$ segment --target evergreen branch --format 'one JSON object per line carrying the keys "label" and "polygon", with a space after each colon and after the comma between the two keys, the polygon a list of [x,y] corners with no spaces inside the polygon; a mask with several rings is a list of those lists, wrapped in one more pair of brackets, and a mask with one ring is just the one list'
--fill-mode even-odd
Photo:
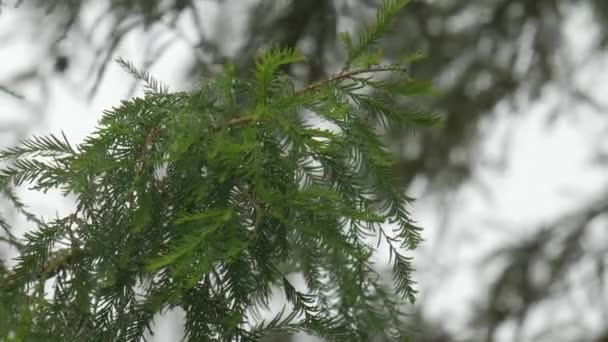
{"label": "evergreen branch", "polygon": [[305,327],[297,323],[293,323],[293,320],[301,314],[297,311],[293,311],[285,316],[285,307],[283,307],[281,311],[269,321],[262,321],[253,327],[248,331],[243,332],[246,341],[258,341],[262,338],[270,335],[274,333],[294,333],[305,330]]}
{"label": "evergreen branch", "polygon": [[232,119],[227,122],[226,125],[227,126],[237,126],[242,124],[251,122],[255,120],[255,118],[251,117],[240,117],[238,118]]}
{"label": "evergreen branch", "polygon": [[345,64],[345,68],[349,67],[359,58],[365,55],[371,48],[377,44],[379,39],[385,34],[395,21],[398,11],[407,5],[411,0],[384,0],[376,15],[376,19],[372,25],[363,29],[359,34],[357,45],[354,45],[350,37],[346,32],[341,35],[347,49],[348,56]]}
{"label": "evergreen branch", "polygon": [[[294,95],[302,95],[302,94],[315,91],[322,87],[335,82],[339,82],[362,74],[382,72],[406,72],[405,68],[401,66],[378,66],[376,67],[364,68],[344,71],[327,79],[315,82],[301,89],[295,91]],[[237,126],[245,123],[249,123],[258,120],[254,117],[239,117],[227,121],[226,126]]]}
{"label": "evergreen branch", "polygon": [[2,151],[0,151],[0,160],[3,160],[19,158],[25,156],[33,156],[56,157],[67,155],[74,155],[78,152],[72,147],[64,133],[62,132],[63,141],[52,134],[46,137],[33,136],[32,138],[20,141],[21,146],[12,147]]}
{"label": "evergreen branch", "polygon": [[376,66],[378,67],[373,67],[358,69],[352,69],[344,71],[327,79],[313,83],[302,89],[296,91],[296,94],[300,94],[306,92],[314,91],[328,84],[341,81],[345,79],[352,78],[359,75],[368,73],[383,72],[406,72],[406,69],[402,66]]}
{"label": "evergreen branch", "polygon": [[1,187],[1,191],[4,196],[10,200],[14,208],[20,213],[24,215],[27,220],[34,223],[38,225],[42,225],[42,220],[34,214],[30,212],[26,209],[26,205],[20,200],[14,192],[12,188],[7,185]]}
{"label": "evergreen branch", "polygon": [[[18,338],[27,340],[29,331],[51,340],[141,341],[154,316],[163,310],[179,307],[186,313],[185,338],[192,341],[221,340],[254,340],[272,332],[304,332],[332,340],[360,339],[390,329],[390,336],[403,336],[406,321],[396,297],[414,300],[411,260],[402,253],[422,241],[407,209],[412,200],[404,194],[394,169],[395,162],[377,131],[374,121],[428,123],[434,119],[422,111],[399,113],[393,95],[412,95],[389,82],[372,80],[376,72],[405,73],[400,65],[379,66],[380,53],[366,54],[406,0],[386,0],[378,15],[378,23],[361,34],[358,45],[349,44],[349,57],[370,65],[350,70],[350,63],[338,74],[296,90],[293,81],[281,71],[285,65],[303,60],[298,50],[273,48],[258,58],[252,80],[239,81],[232,66],[190,93],[169,93],[154,78],[125,61],[118,62],[136,78],[145,81],[150,91],[105,112],[95,133],[75,149],[65,139],[35,137],[1,153],[0,157],[15,161],[0,171],[0,185],[22,214],[39,226],[25,236],[18,264],[1,280],[0,299],[10,312],[8,327],[22,327]],[[57,187],[77,196],[76,212],[47,224],[28,213],[7,186],[9,182],[19,185],[29,181],[37,191]],[[395,280],[390,292],[382,290],[377,273],[371,267],[374,248],[365,243],[373,235],[388,242]],[[276,287],[282,287],[292,310],[287,315],[286,308],[270,320],[252,326],[249,315],[268,308]],[[336,132],[304,124],[299,114],[308,109],[337,126]],[[303,275],[308,287],[306,294],[298,291],[281,272],[291,266]],[[52,277],[56,286],[52,298],[45,297],[44,290]],[[394,238],[386,235],[380,224],[394,224]],[[365,91],[370,89],[387,96],[371,98]],[[73,325],[75,316],[82,325],[61,329]]]}
{"label": "evergreen branch", "polygon": [[278,68],[285,65],[300,62],[304,60],[304,58],[298,49],[274,47],[260,57],[256,62],[255,77],[258,87],[256,87],[257,96],[257,100],[259,103],[266,102],[268,97],[271,84],[276,79],[274,75]]}
{"label": "evergreen branch", "polygon": [[379,229],[379,238],[385,237],[385,240],[389,248],[389,258],[393,263],[393,275],[397,293],[401,295],[403,299],[407,298],[413,305],[415,302],[415,298],[417,291],[413,288],[414,282],[411,276],[414,270],[413,269],[411,259],[403,255],[399,251],[393,244],[397,239],[389,237],[382,229]]}
{"label": "evergreen branch", "polygon": [[[40,266],[38,271],[32,276],[36,279],[43,282],[56,276],[63,270],[65,270],[72,262],[73,252],[73,248],[69,249],[65,248],[52,252],[48,252],[49,256],[45,258],[44,262]],[[10,233],[8,240],[0,236],[0,240],[7,240],[21,251],[34,248],[32,242],[40,241],[41,238],[46,238],[43,234],[25,235],[29,240],[27,244],[21,243]],[[70,241],[72,242],[76,241],[75,237],[72,234],[70,227],[77,219],[78,213],[82,207],[78,205],[77,210],[73,213],[64,218],[57,221],[61,225],[61,222],[66,222],[66,227],[70,236]],[[14,270],[9,277],[15,284],[19,278],[19,274],[16,274]],[[49,249],[48,244],[53,242],[56,236],[49,238],[44,243],[45,251]],[[36,218],[35,221],[41,226],[46,224]],[[10,282],[4,285],[7,286],[11,286]]]}
{"label": "evergreen branch", "polygon": [[65,269],[71,264],[72,260],[72,252],[67,249],[61,249],[51,254],[52,258],[43,266],[37,276],[38,279],[43,280],[47,280],[57,276],[58,273]]}
{"label": "evergreen branch", "polygon": [[54,165],[49,164],[36,160],[30,160],[20,159],[0,172],[0,183],[6,185],[12,181],[16,187],[28,181],[32,182],[38,180],[44,183],[43,188],[49,188],[58,185],[58,181],[57,176],[62,173],[58,163]]}
{"label": "evergreen branch", "polygon": [[136,79],[144,82],[147,89],[153,93],[160,94],[167,94],[169,91],[169,87],[156,79],[148,72],[137,69],[133,63],[129,61],[126,61],[119,57],[116,61],[122,68],[130,74]]}
{"label": "evergreen branch", "polygon": [[0,217],[0,226],[5,232],[8,238],[11,242],[14,241],[16,242],[17,240],[16,238],[11,231],[11,228],[4,218]]}

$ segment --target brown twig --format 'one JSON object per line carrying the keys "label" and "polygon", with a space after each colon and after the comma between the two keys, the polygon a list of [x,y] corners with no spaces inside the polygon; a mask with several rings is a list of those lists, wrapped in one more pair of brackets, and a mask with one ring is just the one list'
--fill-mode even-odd
{"label": "brown twig", "polygon": [[327,79],[315,82],[311,84],[306,87],[296,91],[295,93],[298,94],[306,92],[315,90],[326,84],[334,82],[343,80],[349,78],[362,74],[368,73],[383,72],[405,72],[405,69],[401,66],[379,66],[379,67],[360,69],[350,70],[342,72]]}
{"label": "brown twig", "polygon": [[229,120],[226,124],[226,126],[235,126],[240,124],[249,122],[253,120],[253,118],[249,117],[238,117],[240,118],[236,118]]}

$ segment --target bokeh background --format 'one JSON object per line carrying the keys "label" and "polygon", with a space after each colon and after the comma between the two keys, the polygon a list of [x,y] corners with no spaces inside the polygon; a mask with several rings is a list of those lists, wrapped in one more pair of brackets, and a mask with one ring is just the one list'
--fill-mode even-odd
{"label": "bokeh background", "polygon": [[[425,243],[414,253],[419,296],[411,311],[416,341],[608,341],[608,223],[608,0],[413,0],[400,15],[395,29],[382,40],[387,62],[418,51],[427,57],[411,65],[409,71],[417,80],[434,82],[439,93],[416,100],[446,117],[444,128],[389,132],[386,137],[399,160],[399,171],[410,195],[418,199],[411,211],[424,230]],[[92,131],[103,110],[120,104],[120,100],[143,93],[135,80],[114,61],[119,57],[130,61],[178,91],[191,89],[197,81],[218,71],[226,61],[233,61],[243,77],[247,77],[257,52],[273,43],[302,49],[311,59],[306,66],[289,70],[303,85],[336,72],[344,55],[338,35],[342,31],[353,32],[373,19],[379,0],[4,0],[0,11],[0,147],[8,147],[33,134],[63,133],[76,144]],[[0,205],[0,218],[14,228],[0,230],[0,260],[10,268],[17,253],[10,236],[20,237],[28,228],[28,223],[4,201]],[[21,188],[18,193],[32,211],[48,217],[68,211],[72,202],[56,193],[40,194]],[[178,341],[181,335],[178,311],[156,319],[157,341]],[[273,341],[313,341],[309,336],[277,336]]]}

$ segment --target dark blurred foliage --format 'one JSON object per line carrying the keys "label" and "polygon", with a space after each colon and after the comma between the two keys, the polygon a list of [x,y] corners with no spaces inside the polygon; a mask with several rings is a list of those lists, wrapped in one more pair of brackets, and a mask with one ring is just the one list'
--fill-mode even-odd
{"label": "dark blurred foliage", "polygon": [[[410,71],[416,79],[433,81],[441,91],[440,95],[428,99],[426,104],[446,116],[444,128],[422,131],[414,135],[404,132],[389,132],[388,137],[402,158],[400,167],[404,183],[409,184],[419,177],[428,180],[429,189],[437,193],[451,192],[465,181],[474,181],[473,166],[479,155],[480,122],[491,119],[498,104],[511,106],[514,110],[540,97],[547,85],[558,85],[561,97],[573,103],[595,101],[568,81],[581,66],[573,62],[564,46],[564,24],[574,10],[585,8],[593,13],[594,22],[588,24],[600,30],[594,53],[600,55],[608,45],[608,2],[604,0],[454,0],[428,1],[416,0],[403,13],[396,30],[383,41],[387,59],[422,50],[426,58],[413,64]],[[233,59],[241,73],[246,75],[258,50],[271,44],[300,47],[312,59],[304,69],[290,70],[306,83],[335,72],[332,67],[343,54],[337,34],[346,22],[358,25],[371,20],[378,1],[369,0],[243,1],[199,1],[105,0],[105,12],[96,19],[98,23],[110,21],[114,29],[108,33],[103,46],[78,47],[94,49],[97,57],[91,67],[90,94],[94,93],[124,36],[136,28],[149,29],[151,43],[159,36],[155,28],[178,31],[175,22],[187,15],[198,29],[197,40],[189,41],[193,58],[183,78],[192,80],[215,70],[223,62]],[[603,300],[593,301],[601,310],[608,311],[605,277],[607,243],[593,248],[588,246],[593,224],[601,223],[608,212],[607,192],[599,192],[599,199],[556,219],[554,223],[536,229],[519,244],[508,246],[488,257],[485,263],[501,265],[485,294],[466,335],[467,339],[490,341],[495,340],[497,330],[506,324],[523,327],[528,314],[548,301],[563,298],[575,286]],[[79,21],[81,10],[93,1],[62,0],[32,0],[22,2],[41,16],[44,8],[57,19],[56,42],[68,39],[71,32],[84,30]],[[226,52],[226,37],[204,31],[205,14],[201,10],[201,3],[214,2],[220,7],[217,33],[231,23],[235,4],[248,9],[247,26],[236,50]],[[581,331],[576,321],[569,325],[546,324],[545,335],[536,336],[538,340],[571,340],[606,341],[608,330],[596,332]],[[419,322],[420,333],[416,341],[461,341],[463,336],[442,328],[442,322]],[[47,54],[58,74],[68,70],[71,60],[70,51],[56,52],[51,43]],[[149,67],[172,46],[170,41],[150,49],[145,67]],[[41,74],[34,69],[0,84],[8,86],[27,80],[40,80]],[[572,272],[582,267],[592,270],[582,275],[573,282]],[[288,341],[287,336],[274,341]]]}

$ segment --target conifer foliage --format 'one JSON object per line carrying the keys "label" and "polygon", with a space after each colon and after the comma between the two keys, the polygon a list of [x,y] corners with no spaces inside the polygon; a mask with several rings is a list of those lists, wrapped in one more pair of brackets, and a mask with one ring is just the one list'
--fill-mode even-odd
{"label": "conifer foliage", "polygon": [[[404,254],[420,243],[420,230],[407,213],[411,200],[399,186],[392,155],[382,143],[381,131],[390,127],[439,124],[439,117],[412,107],[408,99],[427,87],[410,79],[402,65],[378,65],[381,55],[376,43],[407,0],[385,0],[374,23],[354,40],[343,34],[348,59],[341,73],[298,89],[283,71],[287,64],[306,62],[300,51],[275,47],[258,57],[251,80],[237,79],[235,68],[228,64],[220,74],[188,93],[172,93],[159,82],[127,62],[120,62],[130,73],[147,82],[146,96],[125,101],[104,113],[95,132],[76,147],[64,136],[34,137],[0,153],[0,159],[12,161],[0,173],[2,190],[37,227],[18,243],[20,254],[15,267],[0,272],[0,333],[5,341],[141,341],[149,337],[158,314],[177,307],[185,313],[185,339],[189,341],[256,341],[272,333],[301,331],[331,340],[361,340],[381,334],[399,338],[407,335],[404,300],[415,301],[411,260]],[[24,183],[39,191],[58,189],[77,198],[73,213],[47,222],[26,211],[11,189]],[[376,271],[371,257],[379,244],[386,246],[391,254],[394,279],[383,279]],[[269,303],[280,292],[289,304],[269,318]],[[306,286],[295,286],[293,274],[301,274]],[[312,125],[306,116],[320,117],[325,125]]]}

